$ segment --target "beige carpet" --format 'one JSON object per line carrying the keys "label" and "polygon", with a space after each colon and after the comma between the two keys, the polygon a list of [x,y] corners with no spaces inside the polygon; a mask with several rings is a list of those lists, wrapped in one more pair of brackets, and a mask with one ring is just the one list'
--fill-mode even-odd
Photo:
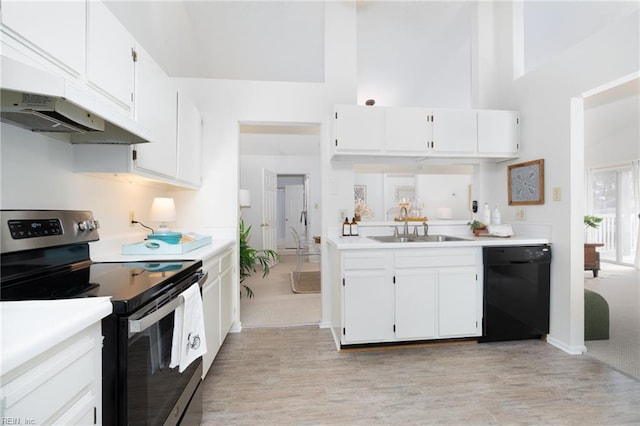
{"label": "beige carpet", "polygon": [[[260,271],[244,281],[254,290],[255,297],[251,299],[243,296],[240,301],[240,315],[243,328],[270,327],[284,327],[293,325],[312,324],[318,324],[321,317],[321,293],[296,294],[291,291],[290,272],[296,265],[296,256],[283,255],[281,263],[275,266],[267,277],[263,278]],[[319,270],[319,264],[304,263],[304,270]]]}
{"label": "beige carpet", "polygon": [[305,271],[297,272],[291,269],[290,274],[291,287],[293,292],[299,294],[320,293],[321,289],[321,278],[320,271]]}
{"label": "beige carpet", "polygon": [[597,359],[620,371],[640,379],[640,271],[627,267],[602,262],[599,276],[595,279],[589,272],[585,272],[585,288],[595,291],[603,296],[609,304],[610,312],[610,336],[609,340],[589,341],[585,342],[587,349],[587,355]]}

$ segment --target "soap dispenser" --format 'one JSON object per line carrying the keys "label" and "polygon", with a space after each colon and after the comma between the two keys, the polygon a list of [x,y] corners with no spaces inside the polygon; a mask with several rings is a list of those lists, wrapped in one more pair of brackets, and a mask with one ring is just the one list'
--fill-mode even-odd
{"label": "soap dispenser", "polygon": [[491,222],[491,213],[490,208],[487,202],[486,201],[484,205],[483,218],[483,222],[485,225],[489,225]]}
{"label": "soap dispenser", "polygon": [[494,211],[493,211],[491,223],[495,225],[500,225],[501,223],[501,215],[497,204]]}

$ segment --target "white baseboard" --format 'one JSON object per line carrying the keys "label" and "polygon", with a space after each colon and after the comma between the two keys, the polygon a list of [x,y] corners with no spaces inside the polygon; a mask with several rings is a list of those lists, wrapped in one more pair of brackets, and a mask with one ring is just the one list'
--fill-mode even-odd
{"label": "white baseboard", "polygon": [[580,346],[576,346],[568,345],[561,341],[550,336],[547,338],[547,342],[553,346],[569,354],[574,355],[580,355],[586,352],[587,350],[586,346],[582,345]]}

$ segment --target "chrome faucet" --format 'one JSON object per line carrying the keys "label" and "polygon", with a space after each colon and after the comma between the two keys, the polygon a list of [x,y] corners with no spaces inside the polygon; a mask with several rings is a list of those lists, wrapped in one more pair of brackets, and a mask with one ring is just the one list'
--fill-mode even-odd
{"label": "chrome faucet", "polygon": [[404,220],[403,233],[405,236],[409,234],[408,221],[408,210],[406,206],[402,206],[400,210],[400,220]]}

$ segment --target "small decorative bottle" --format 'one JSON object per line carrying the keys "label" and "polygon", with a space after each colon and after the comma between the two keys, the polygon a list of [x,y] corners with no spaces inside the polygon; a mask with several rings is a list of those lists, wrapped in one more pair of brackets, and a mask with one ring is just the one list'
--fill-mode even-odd
{"label": "small decorative bottle", "polygon": [[358,226],[354,216],[354,218],[350,224],[350,235],[353,236],[357,236],[359,235]]}
{"label": "small decorative bottle", "polygon": [[345,217],[345,221],[343,222],[342,229],[342,236],[350,236],[351,234],[351,225],[349,221],[348,217]]}

